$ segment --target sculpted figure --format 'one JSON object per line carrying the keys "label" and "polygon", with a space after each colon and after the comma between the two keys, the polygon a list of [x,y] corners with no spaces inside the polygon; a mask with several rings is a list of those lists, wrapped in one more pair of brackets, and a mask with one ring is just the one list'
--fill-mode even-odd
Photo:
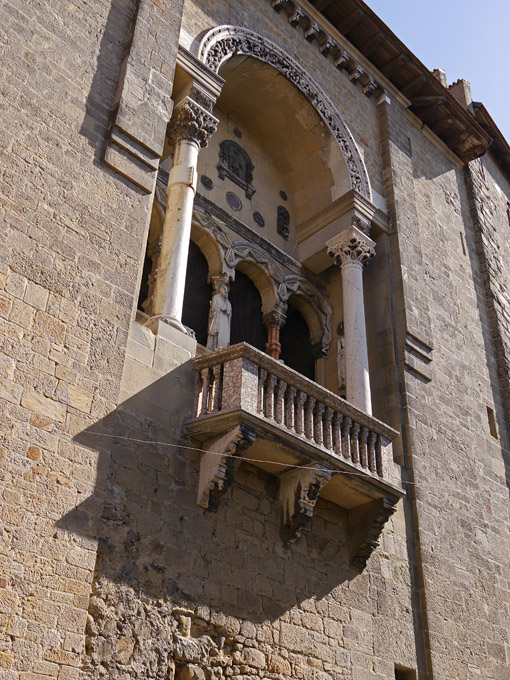
{"label": "sculpted figure", "polygon": [[232,311],[231,303],[228,299],[228,286],[223,283],[218,286],[217,291],[213,296],[210,305],[208,328],[207,348],[213,350],[219,349],[228,346],[230,341],[230,327]]}
{"label": "sculpted figure", "polygon": [[339,389],[341,390],[345,387],[346,383],[345,378],[346,374],[345,369],[345,353],[344,338],[340,338],[337,342],[337,367],[338,373]]}

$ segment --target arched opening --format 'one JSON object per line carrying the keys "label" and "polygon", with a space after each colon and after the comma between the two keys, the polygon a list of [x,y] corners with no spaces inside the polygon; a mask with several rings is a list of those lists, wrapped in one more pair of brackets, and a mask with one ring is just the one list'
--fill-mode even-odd
{"label": "arched opening", "polygon": [[190,240],[186,276],[186,280],[182,320],[183,324],[194,331],[198,342],[205,346],[207,342],[208,320],[209,307],[212,294],[212,286],[208,282],[208,275],[209,271],[207,260],[197,245]]}
{"label": "arched opening", "polygon": [[280,341],[282,349],[281,354],[281,358],[286,365],[300,373],[311,380],[315,380],[315,360],[313,355],[309,328],[305,319],[297,307],[296,308],[291,300],[288,305],[286,322],[280,332]]}
{"label": "arched opening", "polygon": [[248,276],[237,270],[235,280],[230,283],[229,297],[232,307],[232,314],[230,344],[233,345],[244,341],[259,349],[264,351],[267,338],[267,332],[263,324],[261,312],[262,304],[261,297],[257,288]]}

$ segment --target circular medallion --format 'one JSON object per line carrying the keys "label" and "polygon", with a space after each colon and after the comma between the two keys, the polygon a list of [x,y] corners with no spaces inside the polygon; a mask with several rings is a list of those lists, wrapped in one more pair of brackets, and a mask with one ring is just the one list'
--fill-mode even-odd
{"label": "circular medallion", "polygon": [[240,211],[242,208],[242,203],[240,199],[237,195],[232,192],[227,192],[226,194],[226,198],[227,202],[232,209],[236,211]]}
{"label": "circular medallion", "polygon": [[202,175],[201,178],[201,182],[204,187],[209,190],[213,188],[213,181],[208,176]]}
{"label": "circular medallion", "polygon": [[285,191],[281,190],[279,193],[280,196],[282,200],[287,201],[288,199],[288,197]]}

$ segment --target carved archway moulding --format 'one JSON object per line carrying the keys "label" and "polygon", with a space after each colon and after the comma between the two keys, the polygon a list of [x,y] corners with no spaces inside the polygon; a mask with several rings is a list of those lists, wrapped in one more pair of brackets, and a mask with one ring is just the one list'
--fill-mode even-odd
{"label": "carved archway moulding", "polygon": [[245,28],[227,25],[223,25],[212,29],[205,34],[198,47],[198,58],[208,67],[217,73],[224,62],[237,55],[244,55],[253,57],[272,66],[300,90],[313,106],[332,133],[338,143],[347,166],[351,186],[370,200],[371,192],[367,172],[360,153],[350,132],[332,102],[298,63],[275,44],[269,40]]}
{"label": "carved archway moulding", "polygon": [[262,247],[245,240],[232,241],[229,236],[212,216],[195,207],[193,215],[192,230],[192,237],[196,244],[202,249],[210,265],[214,258],[207,256],[207,250],[211,250],[212,243],[222,251],[221,266],[217,259],[214,271],[210,270],[210,276],[221,275],[231,279],[235,279],[235,270],[245,271],[252,279],[260,292],[264,314],[276,308],[285,313],[289,297],[301,298],[303,304],[299,305],[309,325],[313,341],[321,345],[323,353],[327,353],[331,338],[331,317],[332,309],[328,299],[305,277],[298,273],[286,274],[281,267]]}

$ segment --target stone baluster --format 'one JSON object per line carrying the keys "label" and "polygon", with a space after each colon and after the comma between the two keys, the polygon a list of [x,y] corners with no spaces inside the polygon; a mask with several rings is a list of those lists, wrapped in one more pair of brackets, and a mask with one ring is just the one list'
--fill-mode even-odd
{"label": "stone baluster", "polygon": [[309,395],[305,407],[305,436],[309,439],[314,439],[314,410],[316,402],[315,398]]}
{"label": "stone baluster", "polygon": [[213,371],[212,402],[212,406],[211,410],[215,412],[220,410],[221,402],[221,391],[222,387],[221,383],[222,373],[222,365],[218,364],[213,367]]}
{"label": "stone baluster", "polygon": [[278,379],[276,390],[275,415],[275,421],[279,424],[283,422],[284,414],[284,400],[285,392],[287,388],[287,384],[283,379]]}
{"label": "stone baluster", "polygon": [[279,337],[280,331],[286,320],[286,316],[283,310],[276,308],[263,316],[263,322],[268,331],[268,340],[266,344],[266,353],[274,359],[279,360],[281,352],[281,345],[279,341]]}
{"label": "stone baluster", "polygon": [[333,441],[333,450],[337,455],[341,455],[342,449],[342,437],[341,432],[343,416],[340,412],[335,412],[333,419],[332,427]]}
{"label": "stone baluster", "polygon": [[290,430],[295,430],[295,425],[296,397],[297,389],[293,386],[289,385],[286,393],[285,400],[285,423],[286,427]]}
{"label": "stone baluster", "polygon": [[345,417],[343,421],[342,430],[342,453],[345,459],[351,460],[351,444],[350,433],[352,422],[352,418]]}
{"label": "stone baluster", "polygon": [[351,441],[351,449],[350,453],[351,455],[351,459],[354,464],[359,464],[360,460],[359,453],[359,442],[360,424],[356,422],[352,423],[350,439]]}
{"label": "stone baluster", "polygon": [[377,470],[376,465],[376,450],[375,450],[377,435],[374,431],[370,431],[368,442],[368,466],[370,471],[374,473]]}
{"label": "stone baluster", "polygon": [[369,431],[367,427],[363,426],[361,430],[359,441],[359,447],[360,463],[363,468],[368,469],[368,461],[367,442]]}
{"label": "stone baluster", "polygon": [[264,368],[259,368],[258,377],[258,383],[257,406],[257,413],[264,413],[264,390],[267,376],[267,372]]}
{"label": "stone baluster", "polygon": [[378,435],[375,449],[376,453],[376,471],[379,476],[383,478],[383,472],[382,449],[382,439],[380,435]]}
{"label": "stone baluster", "polygon": [[324,443],[325,447],[329,450],[333,450],[333,420],[334,412],[332,408],[328,406],[325,411],[324,420]]}
{"label": "stone baluster", "polygon": [[[218,121],[211,113],[189,96],[185,96],[181,101],[176,104],[170,126],[170,134],[174,143],[173,166],[169,174],[166,212],[163,227],[157,279],[155,286],[151,317],[146,324],[156,333],[160,320],[182,331],[186,331],[181,323],[192,216],[193,203],[197,185],[197,164],[199,149],[206,146],[209,139],[216,129]],[[209,109],[214,104],[211,99]]]}
{"label": "stone baluster", "polygon": [[200,373],[201,377],[201,389],[199,401],[197,409],[197,415],[204,415],[208,413],[210,406],[209,401],[211,384],[210,369],[209,367],[202,369]]}
{"label": "stone baluster", "polygon": [[277,381],[277,377],[273,374],[268,374],[265,393],[264,414],[266,418],[274,419],[275,413],[275,389]]}
{"label": "stone baluster", "polygon": [[295,425],[296,433],[302,435],[305,433],[305,425],[304,406],[307,396],[305,392],[299,391],[297,395],[296,402],[296,421]]}
{"label": "stone baluster", "polygon": [[325,405],[319,402],[315,408],[314,417],[314,438],[317,445],[322,446],[324,442],[324,427],[323,418],[325,409]]}
{"label": "stone baluster", "polygon": [[368,237],[369,225],[355,216],[352,226],[327,242],[328,252],[341,267],[343,296],[346,399],[365,413],[372,414],[364,304],[362,271],[364,264],[375,255],[375,242]]}

